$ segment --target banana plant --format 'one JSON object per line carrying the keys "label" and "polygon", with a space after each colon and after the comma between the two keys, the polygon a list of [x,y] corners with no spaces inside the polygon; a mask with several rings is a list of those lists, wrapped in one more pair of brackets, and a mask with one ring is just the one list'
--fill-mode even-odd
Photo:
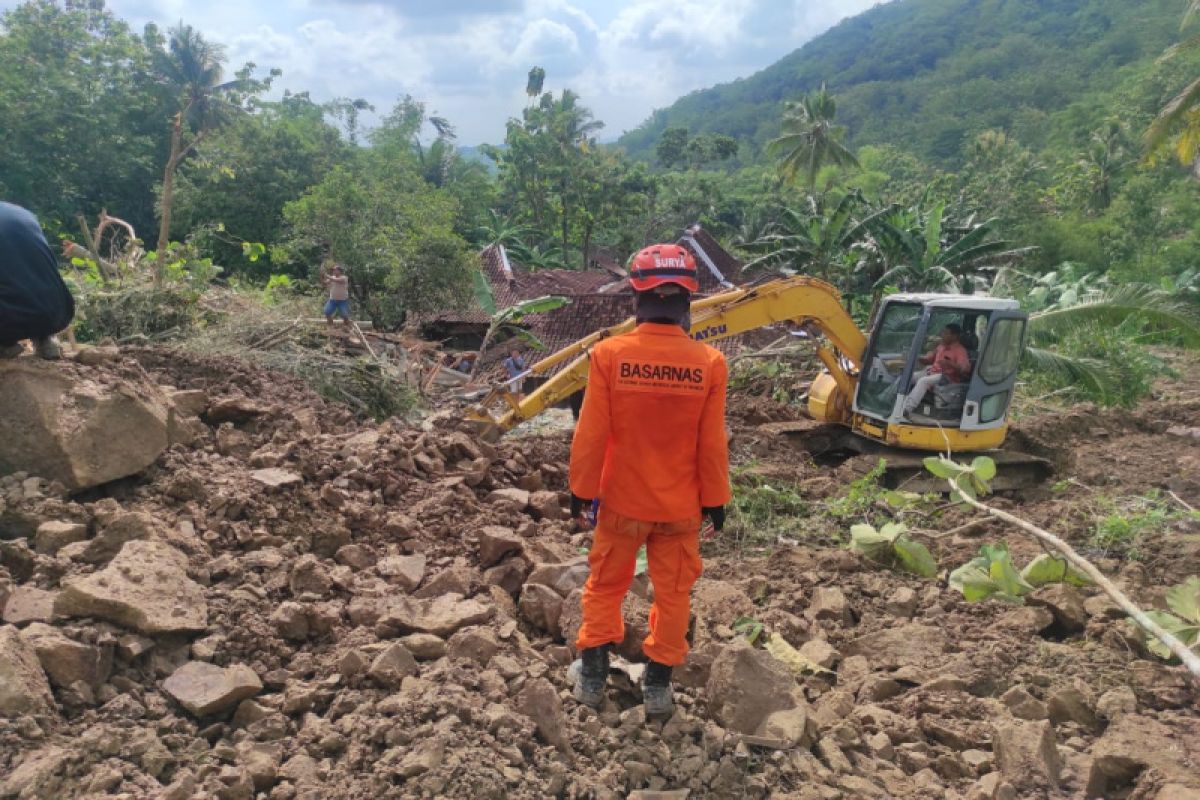
{"label": "banana plant", "polygon": [[472,366],[472,373],[482,362],[484,354],[500,330],[506,330],[535,349],[542,350],[546,347],[534,334],[519,325],[526,317],[533,314],[544,313],[563,307],[571,302],[567,297],[548,295],[520,302],[504,308],[498,308],[492,288],[482,271],[476,271],[473,276],[473,286],[476,300],[490,317],[490,321]]}

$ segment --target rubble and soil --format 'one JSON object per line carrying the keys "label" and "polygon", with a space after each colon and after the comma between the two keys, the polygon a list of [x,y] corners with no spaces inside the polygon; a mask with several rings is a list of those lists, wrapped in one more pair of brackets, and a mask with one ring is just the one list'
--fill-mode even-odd
{"label": "rubble and soil", "polygon": [[[677,673],[676,712],[669,720],[646,720],[638,691],[640,648],[652,587],[639,575],[626,603],[628,629],[604,704],[595,712],[573,702],[567,684],[590,537],[564,518],[569,430],[540,430],[489,444],[472,437],[446,413],[420,423],[364,423],[287,377],[225,361],[150,348],[127,349],[97,365],[56,366],[68,380],[117,389],[131,381],[162,398],[179,437],[135,470],[93,486],[18,469],[0,479],[0,797],[323,798],[407,797],[580,798],[1117,798],[1171,800],[1200,793],[1200,722],[1195,691],[1177,668],[1153,658],[1127,622],[1093,589],[1041,591],[1028,605],[968,604],[945,584],[881,570],[843,549],[842,517],[827,530],[755,540],[751,530],[706,546],[706,572],[694,591],[693,654]],[[1168,429],[1200,427],[1200,399],[1184,385],[1129,413],[1079,408],[1022,421],[1017,441],[1056,452],[1067,491],[1049,487],[993,501],[1080,543],[1093,522],[1083,511],[1097,492],[1171,492],[1194,503],[1200,493],[1200,460],[1193,441]],[[870,464],[819,466],[762,427],[794,413],[757,397],[744,406],[735,396],[730,421],[738,470],[795,486],[817,520]],[[1160,603],[1164,587],[1200,570],[1198,527],[1185,521],[1147,536],[1141,561],[1095,556],[1144,606]],[[925,540],[944,569],[965,562],[983,542],[1007,540],[1020,564],[1040,551],[990,522],[971,528],[965,511],[939,503],[921,527],[959,534]],[[757,620],[819,667],[797,672],[733,629],[743,616]]]}

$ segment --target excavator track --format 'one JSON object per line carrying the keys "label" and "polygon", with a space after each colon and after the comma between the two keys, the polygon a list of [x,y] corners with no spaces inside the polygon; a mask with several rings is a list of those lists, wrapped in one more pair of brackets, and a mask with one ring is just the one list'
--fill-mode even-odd
{"label": "excavator track", "polygon": [[[785,437],[795,446],[810,455],[819,465],[836,466],[855,456],[869,456],[884,459],[887,465],[881,480],[887,488],[923,493],[943,493],[947,491],[946,482],[928,472],[924,466],[924,459],[932,454],[891,447],[855,434],[842,425],[805,420],[771,423],[761,426],[763,432]],[[990,483],[994,492],[1012,492],[1039,486],[1051,478],[1055,471],[1052,463],[1045,458],[1017,451],[1003,449],[971,453],[965,452],[955,453],[955,459],[967,461],[977,455],[985,455],[993,459],[997,466],[997,477]]]}

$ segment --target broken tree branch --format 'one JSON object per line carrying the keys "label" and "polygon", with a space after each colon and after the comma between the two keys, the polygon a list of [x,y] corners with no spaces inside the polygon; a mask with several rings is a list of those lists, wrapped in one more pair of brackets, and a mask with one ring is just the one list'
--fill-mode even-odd
{"label": "broken tree branch", "polygon": [[1191,650],[1172,634],[1159,625],[1135,604],[1088,560],[1080,555],[1066,542],[1053,534],[1029,522],[1004,511],[992,507],[960,491],[953,479],[948,479],[952,496],[956,496],[974,508],[1011,525],[1031,535],[1041,543],[1054,549],[1073,565],[1085,574],[1098,586],[1138,625],[1163,643],[1181,662],[1190,673],[1197,688],[1200,688],[1200,656]]}

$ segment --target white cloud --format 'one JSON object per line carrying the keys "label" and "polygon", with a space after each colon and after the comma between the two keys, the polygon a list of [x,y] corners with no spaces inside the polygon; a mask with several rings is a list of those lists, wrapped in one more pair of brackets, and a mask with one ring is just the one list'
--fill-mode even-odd
{"label": "white cloud", "polygon": [[[339,96],[364,97],[384,113],[399,96],[411,94],[454,122],[464,143],[500,140],[506,119],[523,108],[525,77],[531,65],[547,68],[546,89],[557,91],[567,85],[579,92],[612,137],[644,120],[654,108],[667,105],[681,94],[759,71],[841,19],[875,5],[875,0],[286,0],[261,3],[232,0],[109,0],[109,7],[138,27],[150,20],[167,27],[182,19],[227,46],[233,68],[248,60],[284,71],[276,88],[310,92],[317,102]],[[19,0],[0,0],[0,10],[15,6]]]}

